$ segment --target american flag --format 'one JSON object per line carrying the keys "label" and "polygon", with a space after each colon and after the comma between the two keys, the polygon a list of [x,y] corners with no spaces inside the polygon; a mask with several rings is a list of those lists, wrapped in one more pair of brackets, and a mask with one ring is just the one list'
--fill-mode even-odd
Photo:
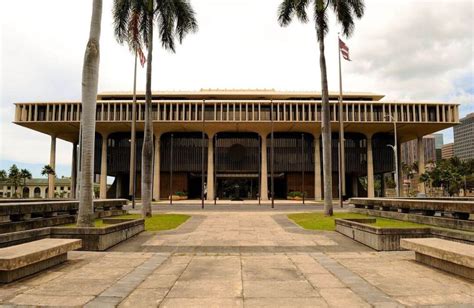
{"label": "american flag", "polygon": [[349,56],[349,49],[345,43],[340,39],[339,40],[339,48],[342,55],[345,60],[350,61],[351,61],[350,57]]}
{"label": "american flag", "polygon": [[139,58],[141,66],[144,67],[144,65],[146,62],[146,58],[141,48],[140,47],[137,51]]}

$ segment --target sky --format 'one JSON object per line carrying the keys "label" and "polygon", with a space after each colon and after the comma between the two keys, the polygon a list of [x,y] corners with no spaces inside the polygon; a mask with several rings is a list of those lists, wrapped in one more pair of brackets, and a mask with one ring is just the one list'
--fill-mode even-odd
{"label": "sky", "polygon": [[[344,39],[349,47],[353,62],[343,62],[343,79],[344,91],[364,91],[385,94],[384,100],[397,101],[438,101],[460,103],[461,117],[474,111],[474,1],[468,0],[365,0],[366,8],[364,18],[357,20],[354,35]],[[277,8],[282,0],[191,0],[199,25],[199,30],[185,38],[183,44],[177,46],[175,54],[162,49],[159,41],[154,43],[152,90],[198,90],[202,88],[239,89],[262,89],[320,91],[319,53],[313,23],[302,24],[296,20],[286,28],[280,27],[277,22]],[[42,101],[80,100],[83,55],[88,37],[93,0],[24,0],[0,2],[0,169],[7,169],[14,163],[20,167],[30,169],[35,177],[40,177],[40,168],[49,162],[50,136],[12,124],[15,102]],[[134,57],[127,48],[117,43],[114,37],[111,8],[113,0],[104,0],[102,24],[99,91],[132,91]],[[331,17],[328,23],[331,29],[326,38],[326,57],[330,90],[338,91],[337,36],[339,27]],[[70,176],[72,144],[58,140],[56,163],[58,176]],[[138,90],[145,90],[145,69],[138,71]],[[451,129],[444,131],[445,143],[452,142],[453,135]]]}

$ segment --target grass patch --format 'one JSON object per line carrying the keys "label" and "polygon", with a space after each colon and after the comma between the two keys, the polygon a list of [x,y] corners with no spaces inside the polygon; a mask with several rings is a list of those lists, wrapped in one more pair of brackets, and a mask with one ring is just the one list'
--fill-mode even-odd
{"label": "grass patch", "polygon": [[[189,215],[175,214],[156,214],[149,218],[145,218],[145,231],[159,231],[175,229],[176,228],[188,220],[190,217]],[[127,214],[129,215],[116,216],[112,218],[115,218],[138,219],[143,217],[139,214]]]}
{"label": "grass patch", "polygon": [[383,218],[373,217],[361,214],[353,213],[336,213],[332,216],[324,216],[324,213],[299,213],[288,215],[288,218],[300,226],[305,229],[314,230],[335,231],[335,224],[334,220],[337,218],[345,219],[358,218],[376,218],[376,223],[372,224],[367,224],[372,226],[384,228],[403,228],[426,227],[425,225],[402,221]]}
{"label": "grass patch", "polygon": [[429,226],[421,224],[416,223],[397,220],[382,218],[376,218],[376,223],[371,224],[367,224],[369,225],[382,228],[412,228],[429,227]]}
{"label": "grass patch", "polygon": [[[145,231],[159,231],[175,229],[176,228],[188,220],[190,217],[189,215],[173,214],[157,214],[149,218],[145,219]],[[143,217],[139,214],[128,214],[126,215],[107,217],[108,218],[133,219],[139,219]],[[102,219],[96,219],[94,222],[94,226],[98,228],[104,228],[112,224],[105,224]],[[71,224],[62,225],[59,227],[73,228],[77,227],[75,223]]]}
{"label": "grass patch", "polygon": [[[102,219],[95,219],[94,223],[94,227],[99,228],[104,228],[108,226],[110,226],[110,224],[104,224]],[[58,227],[74,228],[78,226],[77,225],[76,223],[72,223],[72,224],[59,225]]]}

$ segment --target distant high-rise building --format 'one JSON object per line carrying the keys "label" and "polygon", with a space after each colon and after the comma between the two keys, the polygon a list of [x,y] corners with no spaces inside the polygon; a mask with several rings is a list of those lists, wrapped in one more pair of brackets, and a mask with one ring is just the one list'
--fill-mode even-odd
{"label": "distant high-rise building", "polygon": [[442,149],[444,142],[443,138],[443,134],[431,134],[434,136],[435,140],[436,162],[442,159]]}
{"label": "distant high-rise building", "polygon": [[[403,143],[401,146],[401,161],[407,164],[412,164],[418,161],[418,150],[417,139]],[[428,135],[423,137],[424,153],[424,158],[425,164],[432,161],[436,160],[435,135]]]}
{"label": "distant high-rise building", "polygon": [[460,124],[454,127],[454,155],[462,160],[474,159],[474,113],[467,114],[467,116],[460,120]]}
{"label": "distant high-rise building", "polygon": [[443,145],[442,150],[442,159],[449,159],[453,157],[454,155],[454,143],[451,143]]}

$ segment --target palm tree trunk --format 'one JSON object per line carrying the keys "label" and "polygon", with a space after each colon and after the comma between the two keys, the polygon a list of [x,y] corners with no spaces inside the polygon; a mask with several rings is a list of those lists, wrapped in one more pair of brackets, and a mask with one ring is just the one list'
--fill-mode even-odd
{"label": "palm tree trunk", "polygon": [[77,223],[78,227],[94,227],[94,215],[92,195],[93,195],[94,153],[95,129],[96,99],[97,99],[100,53],[100,48],[99,44],[101,27],[102,7],[102,0],[94,0],[90,29],[90,34],[85,53],[83,66],[82,83],[82,130],[81,163],[82,170],[81,175],[80,192],[79,209]]}
{"label": "palm tree trunk", "polygon": [[153,13],[148,13],[151,15],[148,20],[149,24],[148,43],[148,56],[147,61],[146,84],[145,122],[143,146],[142,151],[142,166],[141,170],[142,178],[141,194],[142,202],[142,217],[151,217],[152,214],[151,209],[152,192],[153,148],[153,132],[152,109],[152,93],[151,89],[152,69],[153,36]]}
{"label": "palm tree trunk", "polygon": [[[320,55],[321,87],[322,85],[322,136],[323,158],[323,167],[324,189],[324,212],[326,216],[333,216],[332,193],[332,178],[331,135],[330,110],[328,94],[328,88],[327,73],[325,55],[324,32],[323,27],[317,26]],[[324,14],[323,10],[317,14]],[[322,16],[321,20],[323,20]]]}

